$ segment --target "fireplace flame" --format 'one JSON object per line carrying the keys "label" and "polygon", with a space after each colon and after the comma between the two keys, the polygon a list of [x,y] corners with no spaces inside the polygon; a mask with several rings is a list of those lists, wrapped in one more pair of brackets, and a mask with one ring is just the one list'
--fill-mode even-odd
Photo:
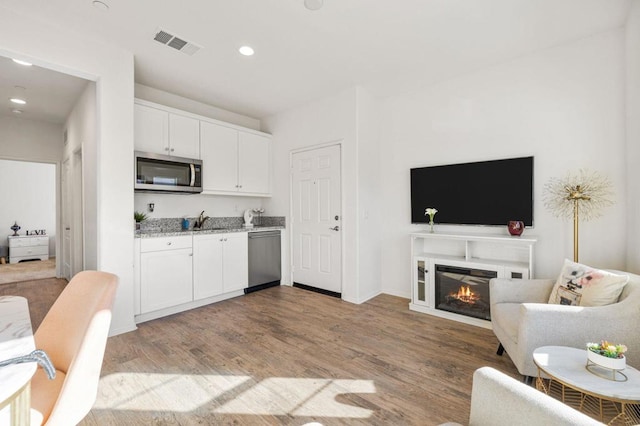
{"label": "fireplace flame", "polygon": [[480,298],[471,290],[470,286],[460,286],[457,292],[451,293],[450,296],[454,298],[463,302],[473,304]]}

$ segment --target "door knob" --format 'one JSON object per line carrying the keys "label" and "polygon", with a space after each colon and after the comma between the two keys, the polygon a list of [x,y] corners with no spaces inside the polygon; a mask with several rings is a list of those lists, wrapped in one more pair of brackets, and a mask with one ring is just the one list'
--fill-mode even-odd
{"label": "door knob", "polygon": [[335,231],[339,231],[339,226],[335,226],[333,227],[328,229]]}

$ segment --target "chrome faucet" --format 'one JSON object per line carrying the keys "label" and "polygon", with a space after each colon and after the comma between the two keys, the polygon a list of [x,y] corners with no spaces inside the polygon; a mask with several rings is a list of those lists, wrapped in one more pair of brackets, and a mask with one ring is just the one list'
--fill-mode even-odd
{"label": "chrome faucet", "polygon": [[205,221],[209,218],[208,216],[204,216],[205,211],[203,210],[200,214],[198,218],[195,222],[194,224],[194,228],[202,228],[202,225],[203,227]]}

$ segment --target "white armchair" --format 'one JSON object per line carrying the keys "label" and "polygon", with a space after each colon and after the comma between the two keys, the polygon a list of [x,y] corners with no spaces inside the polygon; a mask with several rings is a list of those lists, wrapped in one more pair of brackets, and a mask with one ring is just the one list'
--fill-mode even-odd
{"label": "white armchair", "polygon": [[491,279],[490,286],[491,318],[492,328],[501,345],[498,351],[499,356],[505,350],[521,374],[532,377],[537,376],[537,368],[533,362],[532,354],[536,348],[548,345],[567,346],[586,349],[586,343],[605,339],[613,342],[625,344],[628,348],[627,361],[629,365],[640,368],[640,291],[640,276],[620,271],[610,271],[619,274],[626,274],[630,277],[617,303],[605,306],[587,307],[546,304],[556,280]]}
{"label": "white armchair", "polygon": [[[482,367],[474,372],[471,399],[471,406],[468,426],[511,426],[515,425],[524,426],[552,425],[557,426],[565,425],[570,426],[600,426],[604,424],[599,422],[532,387],[524,384],[501,372],[490,367]],[[460,424],[448,422],[439,426],[461,426]]]}

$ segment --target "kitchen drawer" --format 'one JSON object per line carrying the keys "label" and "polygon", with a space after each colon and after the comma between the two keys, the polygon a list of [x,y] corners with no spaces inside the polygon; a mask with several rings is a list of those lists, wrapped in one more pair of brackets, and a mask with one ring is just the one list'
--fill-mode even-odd
{"label": "kitchen drawer", "polygon": [[48,246],[49,242],[49,238],[45,236],[41,237],[32,237],[28,236],[30,237],[9,238],[9,243],[11,248],[21,247],[38,246]]}
{"label": "kitchen drawer", "polygon": [[38,256],[44,255],[48,255],[48,246],[35,246],[33,247],[11,247],[9,253],[11,258],[17,257]]}
{"label": "kitchen drawer", "polygon": [[145,238],[141,239],[141,253],[148,252],[190,248],[192,248],[192,236],[159,237],[155,238]]}

